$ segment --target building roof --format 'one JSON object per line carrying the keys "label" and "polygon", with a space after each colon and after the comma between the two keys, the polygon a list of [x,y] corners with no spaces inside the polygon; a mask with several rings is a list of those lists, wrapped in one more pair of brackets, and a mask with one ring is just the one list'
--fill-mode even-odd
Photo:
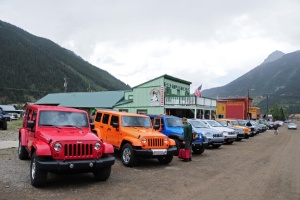
{"label": "building roof", "polygon": [[0,105],[0,106],[3,110],[4,111],[16,111],[16,108],[12,105]]}
{"label": "building roof", "polygon": [[[225,101],[244,101],[248,99],[248,97],[231,97],[227,98],[223,98],[217,99],[218,102]],[[253,100],[250,96],[249,99],[249,100]]]}
{"label": "building roof", "polygon": [[49,94],[44,97],[36,102],[35,104],[52,105],[57,105],[66,107],[83,108],[113,108],[119,101],[123,100],[124,96],[124,91],[104,91],[102,92],[84,92],[62,93],[57,93]]}
{"label": "building roof", "polygon": [[133,88],[136,88],[144,84],[148,83],[152,81],[163,77],[167,79],[183,83],[188,84],[189,84],[190,86],[191,82],[177,78],[166,74],[165,73],[164,75],[157,77],[148,81],[138,85]]}

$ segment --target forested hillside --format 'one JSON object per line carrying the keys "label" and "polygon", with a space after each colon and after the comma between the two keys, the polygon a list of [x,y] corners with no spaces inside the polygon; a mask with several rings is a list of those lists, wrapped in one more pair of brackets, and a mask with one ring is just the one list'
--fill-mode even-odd
{"label": "forested hillside", "polygon": [[289,114],[300,113],[300,51],[296,51],[288,54],[283,55],[272,61],[263,63],[237,79],[224,86],[203,91],[203,96],[219,98],[232,96],[247,96],[249,91],[250,98],[254,98],[255,105],[261,108],[262,113],[265,113],[266,108],[272,106],[276,103],[286,109]]}
{"label": "forested hillside", "polygon": [[107,72],[96,67],[85,61],[71,51],[63,48],[51,41],[47,39],[35,36],[19,28],[0,20],[0,79],[1,83],[0,88],[0,104],[13,103],[33,102],[49,93],[64,92],[64,78],[67,78],[67,92],[74,92],[99,91],[110,90],[123,90],[130,89],[130,87]]}

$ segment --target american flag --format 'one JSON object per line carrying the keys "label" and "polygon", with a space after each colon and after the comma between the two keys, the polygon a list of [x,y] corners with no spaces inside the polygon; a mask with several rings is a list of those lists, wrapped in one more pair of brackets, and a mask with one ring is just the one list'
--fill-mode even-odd
{"label": "american flag", "polygon": [[202,86],[202,84],[195,90],[194,95],[197,97],[201,97],[202,96],[201,92]]}

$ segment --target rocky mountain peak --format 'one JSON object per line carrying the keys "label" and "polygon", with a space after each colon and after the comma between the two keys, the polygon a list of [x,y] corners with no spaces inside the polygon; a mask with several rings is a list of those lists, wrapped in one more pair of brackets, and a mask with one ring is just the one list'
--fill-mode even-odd
{"label": "rocky mountain peak", "polygon": [[280,51],[277,50],[273,52],[264,60],[265,61],[261,64],[263,64],[274,61],[280,58],[284,55],[286,54]]}

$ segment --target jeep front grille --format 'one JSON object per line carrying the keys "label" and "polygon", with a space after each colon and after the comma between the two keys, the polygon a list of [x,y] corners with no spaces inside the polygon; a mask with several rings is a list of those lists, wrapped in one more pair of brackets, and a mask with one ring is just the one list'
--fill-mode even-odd
{"label": "jeep front grille", "polygon": [[81,157],[92,156],[93,154],[93,145],[91,144],[65,144],[64,147],[64,156],[66,157],[70,157],[74,158],[75,157]]}
{"label": "jeep front grille", "polygon": [[158,138],[149,138],[148,141],[148,146],[151,147],[163,147],[164,145],[164,139]]}

